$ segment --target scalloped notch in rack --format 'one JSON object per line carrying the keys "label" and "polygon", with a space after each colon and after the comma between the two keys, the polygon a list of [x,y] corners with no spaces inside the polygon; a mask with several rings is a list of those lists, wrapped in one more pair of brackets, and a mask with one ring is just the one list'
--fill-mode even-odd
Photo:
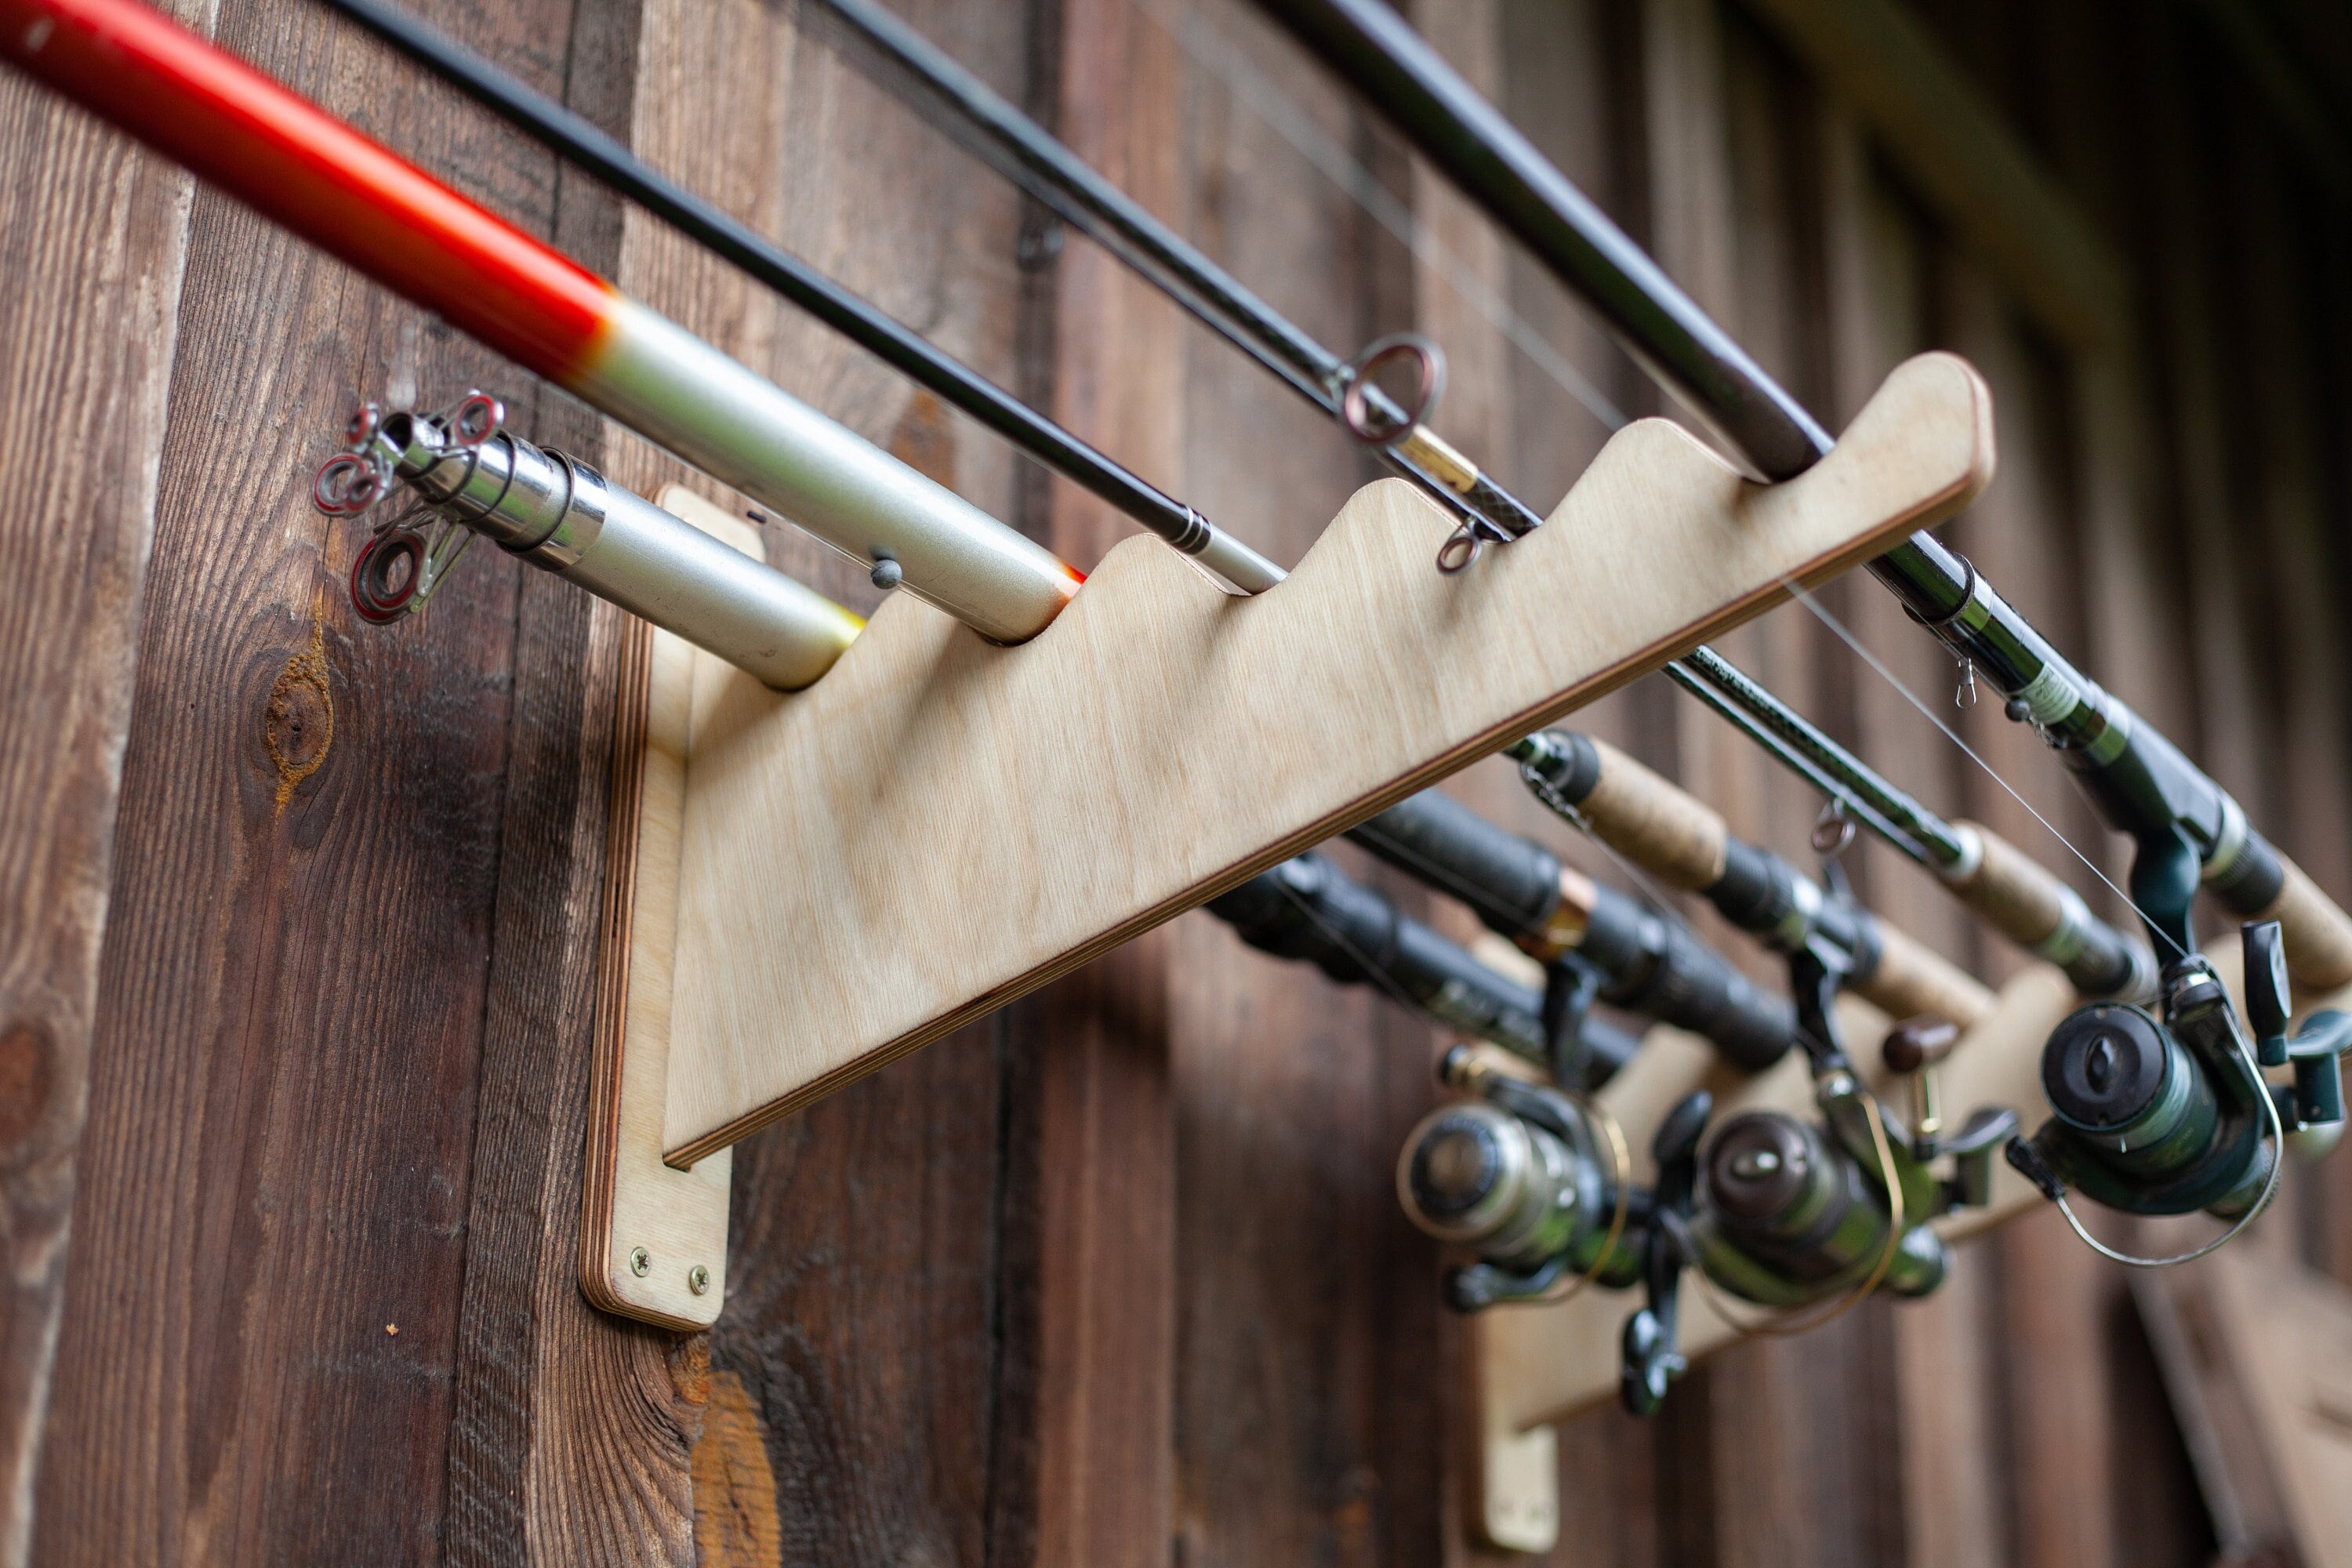
{"label": "scalloped notch in rack", "polygon": [[[628,1041],[660,1024],[661,1104],[644,1069],[600,1089],[591,1150],[616,1148],[607,1125],[655,1126],[667,1176],[691,1178],[739,1138],[1034,988],[1780,601],[1787,582],[1821,582],[1966,505],[1990,479],[1994,457],[1990,393],[1964,361],[1929,353],[1899,367],[1828,458],[1795,481],[1755,486],[1670,422],[1645,419],[1615,435],[1543,528],[1449,578],[1433,566],[1451,521],[1407,484],[1381,480],[1354,497],[1284,584],[1251,599],[1229,595],[1156,540],[1123,542],[1053,626],[1028,644],[998,647],[910,595],[894,595],[827,677],[805,692],[780,696],[702,654],[655,700],[687,704],[676,816],[625,846],[612,874],[663,888],[667,942],[633,940],[626,913],[607,924],[605,997],[626,1000],[614,1064],[651,1060]],[[583,1237],[583,1263],[598,1260],[597,1304],[670,1322],[715,1317],[717,1284],[678,1313],[646,1311],[609,1287],[625,1237]],[[716,1205],[724,1236],[725,1180],[682,1187],[646,1173],[673,1201]],[[643,1137],[589,1180],[629,1184]],[[592,1191],[583,1218],[604,1228],[623,1205]]]}

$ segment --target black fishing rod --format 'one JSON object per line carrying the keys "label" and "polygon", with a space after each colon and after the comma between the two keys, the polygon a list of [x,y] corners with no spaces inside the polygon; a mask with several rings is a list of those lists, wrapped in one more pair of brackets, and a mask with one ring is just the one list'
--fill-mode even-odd
{"label": "black fishing rod", "polygon": [[714,205],[662,175],[596,126],[386,0],[321,0],[551,150],[578,165],[1049,467],[1102,499],[1247,593],[1260,592],[1283,579],[1281,570],[1210,522],[1195,509],[1169,496],[866,300]]}
{"label": "black fishing rod", "polygon": [[[900,20],[869,0],[827,0],[801,8],[833,23],[846,54],[933,124],[1090,236],[1318,406],[1336,415],[1351,370],[1338,356],[1292,323]],[[2088,994],[2111,994],[2147,982],[2131,957],[2138,949],[2095,920],[2067,888],[2002,843],[1986,837],[1971,849],[1964,829],[1925,848],[1952,852],[1935,865],[1981,908],[2000,907],[2011,928],[2048,918],[2025,943],[2064,965]],[[1525,879],[1501,859],[1475,855],[1449,867],[1387,856],[1424,879],[1435,868],[1439,889],[1470,901],[1494,929],[1519,940],[1507,911]],[[1713,355],[1746,364],[1734,343],[1693,309],[1681,327]],[[1646,281],[1672,295],[1672,285],[1620,234],[1610,263],[1653,275]],[[1486,480],[1493,500],[1512,508],[1518,532],[1536,523],[1534,510]],[[1915,858],[1924,851],[1888,824],[1864,817]],[[1367,827],[1355,837],[1381,851]],[[1721,660],[1702,647],[1690,661]],[[1742,1044],[1723,1041],[1738,1060]]]}
{"label": "black fishing rod", "polygon": [[[1097,242],[1423,486],[1466,523],[1440,559],[1450,569],[1469,563],[1480,542],[1521,537],[1544,521],[1422,422],[1442,390],[1442,361],[1433,347],[1412,336],[1380,340],[1353,360],[1344,360],[1286,319],[919,33],[872,0],[807,0],[798,11],[825,25],[845,57],[931,124]],[[1409,406],[1401,406],[1373,382],[1373,375],[1393,360],[1412,363],[1420,379]]]}
{"label": "black fishing rod", "polygon": [[1928,871],[1980,919],[2017,944],[2059,966],[2084,996],[2137,999],[2156,993],[2156,965],[2148,947],[2094,915],[2074,890],[1989,828],[1974,823],[1947,821],[1881,775],[1720,655],[1703,647],[1666,667],[1667,675],[1788,767],[1822,790],[1840,809]]}
{"label": "black fishing rod", "polygon": [[1737,1066],[1754,1072],[1770,1067],[1795,1041],[1795,1016],[1788,1000],[1761,989],[1674,917],[1570,868],[1541,845],[1494,825],[1448,795],[1431,790],[1408,798],[1347,832],[1351,840],[1433,889],[1464,902],[1490,929],[1509,939],[1547,968],[1547,1016],[1556,1020],[1582,1016],[1598,1000],[1706,1037]]}
{"label": "black fishing rod", "polygon": [[[1390,6],[1378,0],[1261,0],[1262,7],[1401,131],[1417,149],[1599,313],[1625,349],[1765,479],[1780,482],[1806,470],[1832,447],[1827,432]],[[2012,719],[2031,723],[2060,754],[2110,825],[2137,841],[2130,889],[2159,947],[2184,954],[2195,951],[2189,908],[2200,880],[2234,913],[2284,921],[2287,961],[2297,984],[2316,991],[2352,983],[2352,921],[2248,825],[2241,805],[2154,729],[2072,667],[1968,562],[1923,531],[1876,559],[1869,568],[1955,655],[1993,680]]]}
{"label": "black fishing rod", "polygon": [[1567,1037],[1548,1026],[1544,994],[1478,962],[1468,951],[1402,912],[1385,895],[1353,881],[1326,857],[1313,852],[1285,861],[1205,905],[1251,946],[1278,957],[1312,963],[1336,983],[1372,985],[1410,1009],[1468,1036],[1487,1041],[1554,1073],[1566,1088],[1589,1090],[1606,1081],[1639,1047],[1635,1037],[1596,1018],[1579,1016]]}

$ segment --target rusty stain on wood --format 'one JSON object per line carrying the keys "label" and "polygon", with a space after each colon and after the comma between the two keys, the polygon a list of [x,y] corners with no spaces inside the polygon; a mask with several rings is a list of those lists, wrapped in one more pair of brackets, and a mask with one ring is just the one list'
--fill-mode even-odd
{"label": "rusty stain on wood", "polygon": [[312,633],[308,646],[288,660],[272,683],[264,710],[263,740],[279,779],[274,803],[282,812],[296,789],[322,765],[332,742],[334,724],[332,696],[323,643],[322,605],[314,599]]}
{"label": "rusty stain on wood", "polygon": [[778,1510],[776,1481],[767,1455],[764,1429],[748,1390],[735,1373],[719,1368],[711,1373],[701,1436],[692,1449],[696,1542],[701,1568],[763,1568],[782,1563],[782,1527]]}
{"label": "rusty stain on wood", "polygon": [[51,1100],[55,1077],[55,1048],[50,1032],[36,1020],[19,1021],[0,1036],[0,1161],[10,1161],[39,1126]]}

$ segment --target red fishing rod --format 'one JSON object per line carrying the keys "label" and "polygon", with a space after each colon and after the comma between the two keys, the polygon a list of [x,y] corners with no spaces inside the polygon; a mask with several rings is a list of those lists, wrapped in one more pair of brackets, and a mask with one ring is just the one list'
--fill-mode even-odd
{"label": "red fishing rod", "polygon": [[[0,0],[0,56],[293,232],[758,501],[994,639],[1018,642],[1045,628],[1084,579],[1057,557],[550,247],[461,195],[297,94],[136,0]],[[430,433],[444,446],[461,445],[464,433],[435,424]]]}

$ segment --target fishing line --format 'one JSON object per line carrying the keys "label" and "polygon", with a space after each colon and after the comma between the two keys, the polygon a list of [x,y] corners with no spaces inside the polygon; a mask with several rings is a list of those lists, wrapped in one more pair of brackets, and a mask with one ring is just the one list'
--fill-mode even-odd
{"label": "fishing line", "polygon": [[[1258,70],[1196,11],[1172,16],[1164,0],[1129,0],[1130,5],[1162,29],[1191,59],[1291,145],[1307,163],[1443,276],[1458,295],[1613,433],[1628,422],[1622,413],[1522,317],[1485,286],[1370,170],[1312,121],[1282,89]],[[1906,684],[1808,590],[1786,577],[1781,585],[2021,806],[2180,957],[2189,954],[2139,904]],[[1604,844],[1611,858],[1655,898],[1654,884]],[[1560,815],[1578,822],[1573,807]],[[1671,901],[1662,906],[1680,919]]]}
{"label": "fishing line", "polygon": [[[1362,163],[1300,111],[1289,96],[1246,61],[1237,49],[1194,11],[1172,17],[1163,0],[1129,0],[1130,5],[1165,31],[1193,61],[1286,141],[1303,158],[1423,259],[1436,268],[1458,295],[1613,433],[1626,425],[1628,418],[1525,319],[1496,297]],[[1784,577],[1783,586],[2021,805],[2149,927],[2157,929],[2140,906],[1850,632],[1807,590]],[[1651,881],[1603,844],[1604,851],[1655,897]],[[2159,932],[2168,947],[2179,948],[2168,933]],[[1560,814],[1578,822],[1572,807]]]}
{"label": "fishing line", "polygon": [[1629,423],[1628,416],[1528,321],[1479,279],[1475,269],[1451,251],[1404,203],[1387,190],[1373,172],[1303,113],[1286,92],[1257,70],[1235,46],[1194,11],[1175,16],[1162,0],[1129,0],[1130,5],[1174,40],[1190,59],[1286,141],[1300,156],[1439,275],[1454,291],[1612,434]]}
{"label": "fishing line", "polygon": [[2181,958],[2191,956],[2121,887],[2020,793],[1992,764],[1972,747],[1808,590],[1785,575],[1780,584],[1856,655],[2014,800],[2129,908]]}

